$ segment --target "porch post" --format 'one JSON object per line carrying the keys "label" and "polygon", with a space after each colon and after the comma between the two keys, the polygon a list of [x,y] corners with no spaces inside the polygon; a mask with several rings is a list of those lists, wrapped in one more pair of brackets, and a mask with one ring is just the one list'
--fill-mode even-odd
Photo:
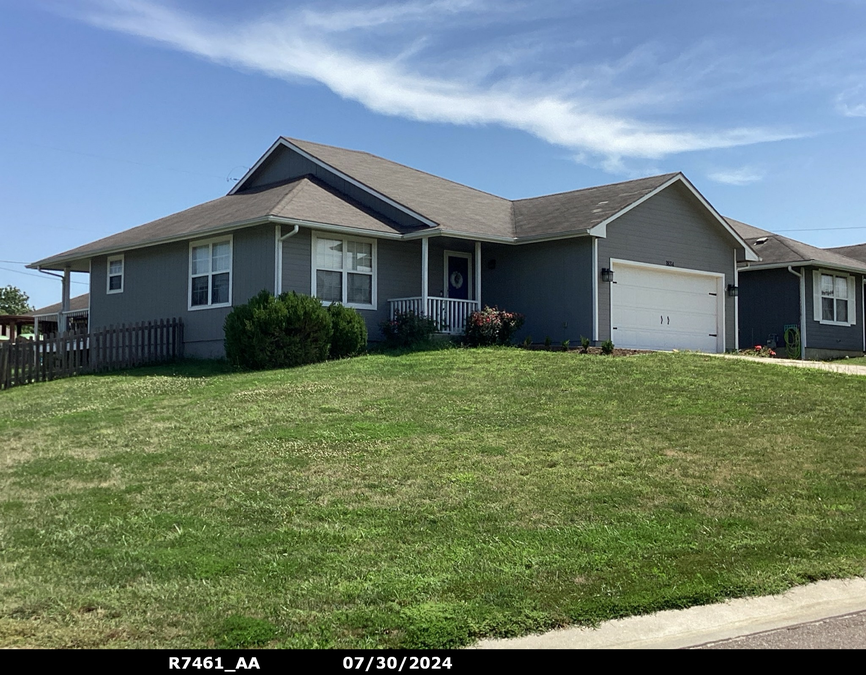
{"label": "porch post", "polygon": [[429,314],[428,308],[429,276],[429,238],[425,237],[422,240],[422,291],[421,295],[422,305],[422,314],[426,316]]}
{"label": "porch post", "polygon": [[474,267],[475,277],[474,282],[475,288],[475,300],[480,310],[481,306],[481,241],[475,241],[475,262]]}
{"label": "porch post", "polygon": [[67,332],[66,321],[66,315],[69,311],[70,303],[70,281],[71,271],[69,266],[64,267],[64,274],[62,282],[62,294],[61,307],[58,313],[58,335]]}

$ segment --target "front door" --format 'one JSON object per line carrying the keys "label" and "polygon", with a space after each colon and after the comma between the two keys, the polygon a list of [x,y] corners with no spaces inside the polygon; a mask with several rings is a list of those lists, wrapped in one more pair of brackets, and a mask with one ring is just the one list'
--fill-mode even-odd
{"label": "front door", "polygon": [[468,255],[450,254],[446,254],[447,265],[446,266],[446,285],[448,298],[469,300],[469,296],[470,280],[469,259]]}

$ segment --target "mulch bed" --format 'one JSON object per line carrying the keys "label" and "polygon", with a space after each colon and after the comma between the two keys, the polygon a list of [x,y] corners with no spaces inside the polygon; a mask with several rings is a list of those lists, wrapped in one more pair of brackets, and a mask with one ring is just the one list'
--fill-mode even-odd
{"label": "mulch bed", "polygon": [[[610,356],[627,356],[651,353],[651,350],[640,350],[615,348]],[[546,351],[561,352],[565,350],[559,345],[553,345],[549,348],[541,344],[534,344],[529,347],[523,347],[536,351]],[[592,355],[604,355],[600,347],[588,347],[585,353]],[[584,353],[583,348],[570,346],[567,352],[576,353]]]}

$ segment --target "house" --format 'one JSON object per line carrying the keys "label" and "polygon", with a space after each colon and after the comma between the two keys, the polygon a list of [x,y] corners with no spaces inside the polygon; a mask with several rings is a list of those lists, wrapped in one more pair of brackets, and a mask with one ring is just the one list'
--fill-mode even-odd
{"label": "house", "polygon": [[28,312],[26,316],[33,317],[34,331],[35,335],[46,335],[56,333],[60,325],[65,326],[65,330],[78,330],[86,332],[88,328],[89,310],[89,293],[70,298],[68,307],[62,319],[60,315],[62,303],[57,303]]}
{"label": "house", "polygon": [[841,253],[839,249],[822,249],[728,218],[728,222],[751,246],[760,257],[760,261],[742,261],[739,273],[739,324],[741,343],[757,345],[774,344],[784,350],[787,334],[789,342],[795,338],[792,328],[796,329],[801,346],[800,357],[806,359],[826,359],[863,355],[866,344],[864,329],[863,285],[866,272],[866,261]]}
{"label": "house", "polygon": [[366,320],[371,340],[380,337],[379,324],[398,311],[412,310],[436,318],[447,333],[461,333],[468,313],[484,304],[526,314],[522,336],[531,335],[535,341],[589,338],[596,342],[609,339],[623,347],[654,349],[678,348],[720,352],[737,347],[737,260],[758,261],[756,254],[680,172],[535,198],[512,201],[362,152],[280,137],[226,196],[33,263],[30,268],[65,271],[67,299],[69,271],[90,272],[90,328],[174,316],[183,318],[186,355],[217,356],[223,355],[223,324],[228,311],[264,288],[275,293],[294,291],[357,308]]}

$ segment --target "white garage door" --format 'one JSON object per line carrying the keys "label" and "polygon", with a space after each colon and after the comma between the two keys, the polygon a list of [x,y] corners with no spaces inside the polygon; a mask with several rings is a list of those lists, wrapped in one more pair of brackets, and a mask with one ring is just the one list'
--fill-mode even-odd
{"label": "white garage door", "polygon": [[614,281],[611,285],[611,317],[612,339],[616,346],[626,348],[667,350],[674,349],[719,352],[724,350],[722,311],[723,278],[691,270],[637,265],[612,261],[611,268],[614,272]]}

